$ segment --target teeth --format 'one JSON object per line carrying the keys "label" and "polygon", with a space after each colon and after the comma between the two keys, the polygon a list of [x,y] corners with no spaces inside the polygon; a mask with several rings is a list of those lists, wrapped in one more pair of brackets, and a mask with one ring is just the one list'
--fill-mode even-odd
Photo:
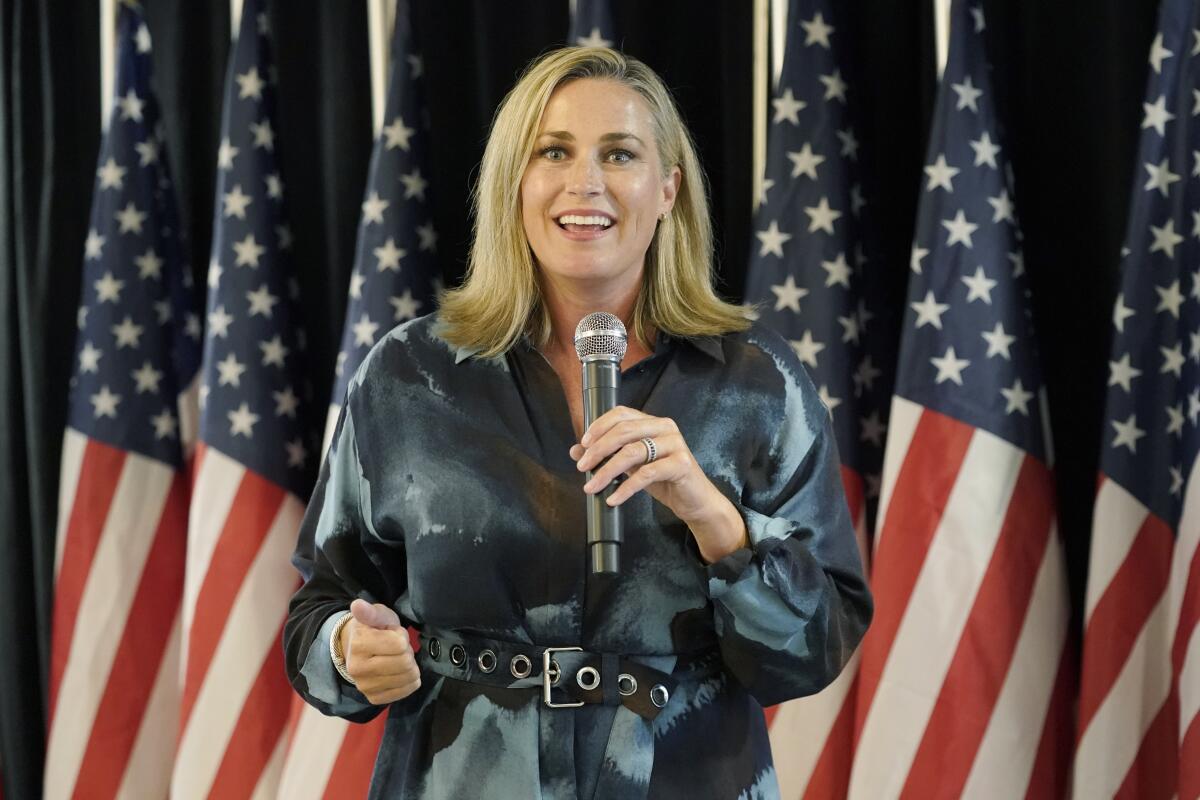
{"label": "teeth", "polygon": [[608,217],[601,216],[564,215],[558,218],[559,224],[564,225],[570,224],[583,225],[599,225],[604,227],[608,227],[613,223]]}

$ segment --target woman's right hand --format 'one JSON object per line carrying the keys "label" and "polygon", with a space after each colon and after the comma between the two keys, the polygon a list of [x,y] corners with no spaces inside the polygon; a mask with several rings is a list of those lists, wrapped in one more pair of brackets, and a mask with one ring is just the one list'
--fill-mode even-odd
{"label": "woman's right hand", "polygon": [[346,669],[363,695],[374,705],[384,705],[403,699],[417,690],[421,684],[421,677],[408,633],[393,608],[380,604],[370,604],[361,599],[355,599],[349,608],[354,617],[344,625],[340,632],[340,643]]}

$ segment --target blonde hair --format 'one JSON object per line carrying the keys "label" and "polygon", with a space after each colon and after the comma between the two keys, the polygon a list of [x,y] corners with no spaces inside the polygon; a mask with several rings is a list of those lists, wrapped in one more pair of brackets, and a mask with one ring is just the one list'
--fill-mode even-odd
{"label": "blonde hair", "polygon": [[609,48],[567,47],[551,52],[532,63],[498,108],[472,197],[475,214],[474,233],[464,284],[444,294],[440,303],[441,333],[453,346],[474,348],[482,358],[503,354],[526,332],[539,347],[550,339],[550,319],[541,295],[536,265],[523,226],[519,187],[535,143],[544,110],[556,87],[585,77],[616,81],[641,95],[649,109],[664,176],[677,165],[682,175],[673,210],[660,222],[647,252],[645,273],[632,318],[632,336],[645,344],[651,328],[676,336],[709,336],[748,329],[750,316],[746,308],[723,301],[715,292],[712,235],[704,177],[693,142],[664,83],[646,64]]}

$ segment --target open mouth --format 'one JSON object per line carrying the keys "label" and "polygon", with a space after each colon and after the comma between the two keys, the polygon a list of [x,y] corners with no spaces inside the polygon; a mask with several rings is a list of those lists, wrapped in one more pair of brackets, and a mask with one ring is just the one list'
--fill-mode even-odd
{"label": "open mouth", "polygon": [[555,220],[557,225],[562,229],[571,232],[590,232],[595,233],[605,231],[615,223],[612,218],[602,215],[591,215],[565,214],[560,216]]}

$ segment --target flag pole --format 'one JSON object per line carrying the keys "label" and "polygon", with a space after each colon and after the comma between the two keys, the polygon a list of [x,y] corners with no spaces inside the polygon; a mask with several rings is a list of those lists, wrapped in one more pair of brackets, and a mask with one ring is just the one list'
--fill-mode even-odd
{"label": "flag pole", "polygon": [[396,0],[367,0],[368,24],[369,66],[371,86],[373,130],[377,137],[383,125],[386,101],[387,81],[390,57],[390,41],[396,13]]}
{"label": "flag pole", "polygon": [[933,0],[935,35],[935,46],[937,75],[939,82],[944,71],[948,57],[951,0]]}
{"label": "flag pole", "polygon": [[236,43],[239,31],[242,7],[243,3],[242,0],[230,0],[230,31],[231,47]]}
{"label": "flag pole", "polygon": [[766,158],[766,114],[768,86],[767,77],[769,66],[768,49],[768,34],[771,0],[754,0],[753,17],[752,117],[753,121],[752,136],[752,208],[757,210],[764,174]]}
{"label": "flag pole", "polygon": [[100,121],[102,134],[107,132],[109,118],[114,91],[115,70],[116,0],[100,0],[99,12],[101,21],[100,28]]}

